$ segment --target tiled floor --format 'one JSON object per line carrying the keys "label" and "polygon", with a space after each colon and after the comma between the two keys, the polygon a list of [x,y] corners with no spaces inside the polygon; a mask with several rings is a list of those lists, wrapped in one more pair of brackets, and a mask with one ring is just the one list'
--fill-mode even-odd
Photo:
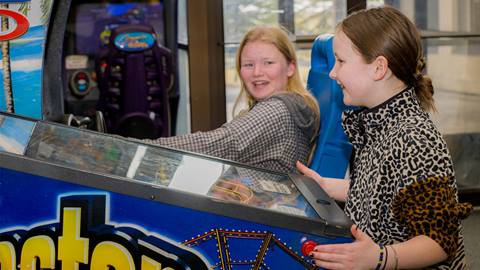
{"label": "tiled floor", "polygon": [[466,219],[463,222],[464,227],[465,243],[467,256],[468,270],[476,270],[480,269],[480,229],[479,231],[480,225],[480,207],[477,207],[475,211]]}

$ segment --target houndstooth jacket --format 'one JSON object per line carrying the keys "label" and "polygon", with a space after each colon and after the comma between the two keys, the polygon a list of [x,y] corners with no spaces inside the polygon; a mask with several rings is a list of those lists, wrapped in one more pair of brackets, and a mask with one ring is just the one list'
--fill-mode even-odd
{"label": "houndstooth jacket", "polygon": [[315,135],[316,120],[313,112],[298,94],[290,93],[282,93],[270,97],[255,104],[251,110],[214,130],[152,140],[145,140],[145,142],[200,153],[251,165],[262,168],[286,173],[295,171],[295,164],[296,160],[306,163],[312,139]]}

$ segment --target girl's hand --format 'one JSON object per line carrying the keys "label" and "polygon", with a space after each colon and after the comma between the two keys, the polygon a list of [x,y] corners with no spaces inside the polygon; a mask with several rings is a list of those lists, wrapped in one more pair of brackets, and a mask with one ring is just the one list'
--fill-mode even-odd
{"label": "girl's hand", "polygon": [[314,260],[315,265],[327,269],[353,269],[358,270],[371,269],[375,269],[378,263],[380,248],[367,234],[358,229],[356,225],[352,225],[351,230],[352,234],[355,239],[354,243],[342,244],[320,245],[316,246],[309,256]]}
{"label": "girl's hand", "polygon": [[299,161],[297,161],[296,164],[297,170],[302,174],[313,179],[320,184],[323,179],[318,173],[311,169],[306,166]]}
{"label": "girl's hand", "polygon": [[344,179],[330,178],[326,178],[319,175],[318,173],[304,165],[301,162],[297,161],[296,165],[298,171],[302,174],[315,180],[320,186],[329,196],[338,201],[344,201],[346,200],[349,187],[349,181]]}

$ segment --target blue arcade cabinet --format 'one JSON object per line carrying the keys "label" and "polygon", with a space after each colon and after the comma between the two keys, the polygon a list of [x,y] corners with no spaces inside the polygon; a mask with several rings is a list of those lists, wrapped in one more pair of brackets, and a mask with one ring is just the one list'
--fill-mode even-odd
{"label": "blue arcade cabinet", "polygon": [[66,265],[78,269],[102,269],[113,268],[119,270],[150,269],[217,269],[228,270],[265,269],[279,270],[288,269],[316,269],[307,254],[318,244],[344,243],[353,241],[350,234],[351,222],[335,202],[312,179],[296,174],[290,175],[259,169],[233,162],[187,152],[145,144],[121,137],[44,121],[29,119],[0,113],[0,247],[0,269],[29,269],[33,260],[39,269],[65,269]]}

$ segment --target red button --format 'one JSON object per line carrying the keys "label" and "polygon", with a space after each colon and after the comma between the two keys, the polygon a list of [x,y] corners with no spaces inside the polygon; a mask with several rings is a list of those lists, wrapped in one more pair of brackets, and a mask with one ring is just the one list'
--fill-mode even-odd
{"label": "red button", "polygon": [[301,251],[303,255],[304,256],[308,256],[318,244],[315,242],[311,240],[307,240],[302,244]]}

